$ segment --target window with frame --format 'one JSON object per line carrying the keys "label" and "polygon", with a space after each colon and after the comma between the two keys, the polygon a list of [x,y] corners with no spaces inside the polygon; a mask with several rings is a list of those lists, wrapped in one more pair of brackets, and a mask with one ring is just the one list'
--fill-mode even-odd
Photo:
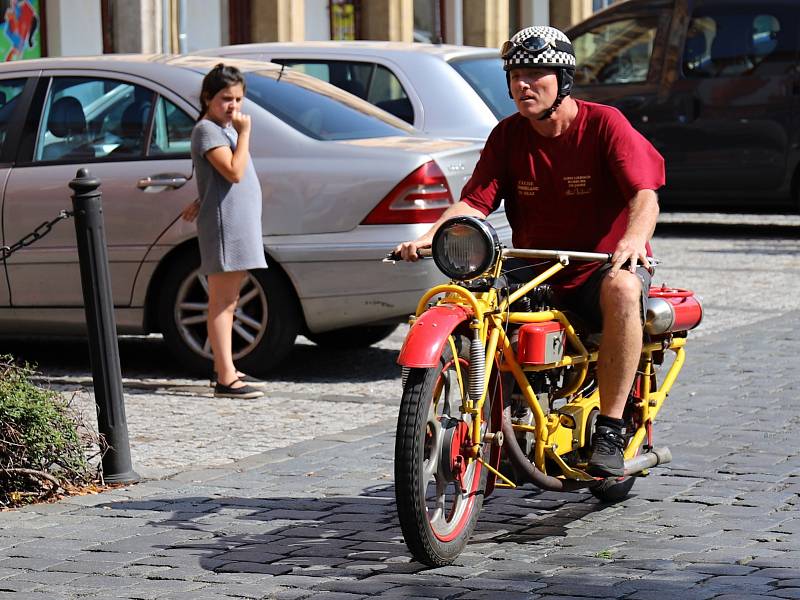
{"label": "window with frame", "polygon": [[366,62],[283,59],[272,59],[275,63],[283,64],[327,82],[363,99],[409,123],[414,121],[413,107],[403,86],[391,70],[379,64]]}
{"label": "window with frame", "polygon": [[143,155],[154,93],[144,87],[116,80],[78,77],[58,77],[53,79],[45,103],[34,152],[34,161],[84,162],[100,159],[112,159],[135,158]]}
{"label": "window with frame", "polygon": [[150,156],[183,155],[189,155],[191,150],[191,135],[195,122],[189,115],[165,98],[159,97],[156,104],[149,154]]}
{"label": "window with frame", "polygon": [[658,27],[658,19],[645,17],[620,20],[602,24],[576,37],[573,41],[577,65],[574,82],[579,85],[618,84],[645,82],[648,78],[653,49]]}
{"label": "window with frame", "polygon": [[7,135],[12,116],[16,110],[19,103],[19,99],[25,86],[26,80],[24,77],[19,79],[10,79],[0,81],[0,153],[2,153]]}
{"label": "window with frame", "polygon": [[682,59],[683,74],[688,78],[710,78],[745,75],[754,71],[764,62],[779,61],[792,62],[795,53],[796,17],[791,15],[789,9],[780,6],[763,3],[747,8],[727,7],[723,6],[702,8],[693,14],[687,32]]}

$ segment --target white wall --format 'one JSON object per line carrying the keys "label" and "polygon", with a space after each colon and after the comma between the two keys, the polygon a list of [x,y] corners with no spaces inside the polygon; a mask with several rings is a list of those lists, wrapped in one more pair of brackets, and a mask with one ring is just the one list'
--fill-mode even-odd
{"label": "white wall", "polygon": [[73,56],[102,54],[102,28],[100,4],[98,0],[46,0],[47,33],[47,50],[49,56]]}
{"label": "white wall", "polygon": [[463,45],[463,0],[446,0],[444,9],[445,15],[445,38],[449,44]]}
{"label": "white wall", "polygon": [[520,3],[521,11],[521,22],[523,26],[549,25],[549,0],[524,0]]}
{"label": "white wall", "polygon": [[[187,36],[187,51],[191,52],[197,50],[217,47],[224,44],[222,32],[223,19],[222,4],[219,0],[202,2],[202,8],[196,3],[190,0],[184,3],[187,8],[185,19],[185,25]],[[227,18],[223,21],[227,24]]]}
{"label": "white wall", "polygon": [[311,41],[330,40],[330,24],[329,5],[328,0],[305,0],[305,39]]}

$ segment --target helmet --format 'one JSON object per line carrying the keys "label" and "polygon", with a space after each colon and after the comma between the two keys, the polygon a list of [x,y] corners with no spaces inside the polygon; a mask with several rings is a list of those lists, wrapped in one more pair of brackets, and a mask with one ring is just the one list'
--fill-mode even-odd
{"label": "helmet", "polygon": [[520,67],[542,67],[555,69],[558,80],[559,88],[558,97],[563,98],[571,93],[576,62],[574,51],[571,43],[568,37],[558,29],[547,26],[534,26],[520,30],[511,39],[504,43],[501,49],[501,54],[503,61],[503,67],[506,72],[507,80],[510,84],[509,70]]}

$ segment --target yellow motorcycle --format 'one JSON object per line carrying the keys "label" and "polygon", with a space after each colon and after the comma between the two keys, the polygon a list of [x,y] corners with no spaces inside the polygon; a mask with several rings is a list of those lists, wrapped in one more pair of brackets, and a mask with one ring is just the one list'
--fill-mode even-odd
{"label": "yellow motorcycle", "polygon": [[[451,283],[430,288],[420,299],[397,363],[402,365],[403,393],[398,417],[395,448],[395,491],[399,520],[406,543],[416,559],[431,566],[450,565],[468,543],[485,498],[497,488],[514,488],[529,482],[544,490],[565,491],[587,488],[604,502],[624,499],[638,478],[654,467],[672,460],[668,447],[655,448],[652,425],[683,365],[687,332],[697,326],[703,317],[701,304],[691,291],[663,287],[650,289],[643,347],[638,371],[625,409],[625,476],[599,480],[586,473],[594,426],[600,405],[596,374],[599,334],[581,327],[577,316],[550,306],[545,281],[577,261],[610,262],[609,254],[554,250],[506,249],[488,222],[471,217],[455,217],[439,227],[428,252]],[[524,283],[504,286],[504,265],[509,258],[549,261],[545,271]]]}

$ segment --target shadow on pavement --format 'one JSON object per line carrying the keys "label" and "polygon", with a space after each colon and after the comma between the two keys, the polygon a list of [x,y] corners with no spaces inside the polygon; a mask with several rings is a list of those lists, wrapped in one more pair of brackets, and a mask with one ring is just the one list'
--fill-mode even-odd
{"label": "shadow on pavement", "polygon": [[[314,577],[341,576],[343,567],[360,577],[373,573],[418,573],[430,568],[413,560],[403,540],[397,518],[393,485],[381,485],[368,489],[360,496],[238,498],[234,497],[182,497],[137,501],[110,502],[99,506],[108,517],[138,517],[137,512],[146,513],[150,526],[158,529],[173,528],[187,533],[185,540],[161,546],[153,536],[153,555],[162,556],[195,555],[203,569],[220,573],[247,573],[307,575]],[[456,564],[468,565],[485,558],[481,547],[490,540],[499,551],[505,542],[535,545],[546,538],[566,537],[570,523],[606,507],[586,493],[554,494],[528,488],[495,494],[485,504],[469,545]],[[169,560],[143,558],[137,564],[168,565]],[[106,552],[122,551],[111,542],[94,549]],[[540,548],[549,551],[553,545],[551,540]]]}
{"label": "shadow on pavement", "polygon": [[[397,350],[372,347],[361,349],[343,349],[323,348],[306,342],[297,344],[282,365],[270,373],[265,379],[302,382],[369,381],[399,377],[400,369],[396,364]],[[19,360],[34,364],[43,375],[53,377],[69,375],[80,377],[91,377],[88,341],[78,338],[36,339],[0,339],[0,354],[10,354]],[[178,364],[161,338],[156,336],[125,336],[119,339],[120,360],[123,378],[197,378],[197,375],[185,370]]]}
{"label": "shadow on pavement", "polygon": [[[453,566],[433,570],[413,560],[404,544],[397,520],[392,485],[368,489],[360,496],[249,498],[227,497],[180,497],[142,501],[111,502],[100,507],[107,516],[138,517],[146,513],[152,534],[139,537],[136,549],[126,548],[127,539],[91,548],[100,552],[137,552],[151,555],[137,560],[129,568],[143,574],[150,567],[157,579],[171,579],[170,569],[183,578],[196,568],[216,574],[213,582],[226,585],[225,574],[238,575],[265,575],[263,593],[289,588],[371,596],[383,592],[395,597],[470,598],[476,593],[518,598],[530,592],[609,599],[645,592],[661,598],[683,597],[689,589],[710,575],[683,568],[667,560],[614,560],[612,552],[598,550],[589,538],[569,537],[570,524],[607,507],[586,493],[556,494],[527,489],[504,492],[488,500],[469,545]],[[149,550],[140,543],[150,539]],[[619,541],[603,540],[612,546]]]}

